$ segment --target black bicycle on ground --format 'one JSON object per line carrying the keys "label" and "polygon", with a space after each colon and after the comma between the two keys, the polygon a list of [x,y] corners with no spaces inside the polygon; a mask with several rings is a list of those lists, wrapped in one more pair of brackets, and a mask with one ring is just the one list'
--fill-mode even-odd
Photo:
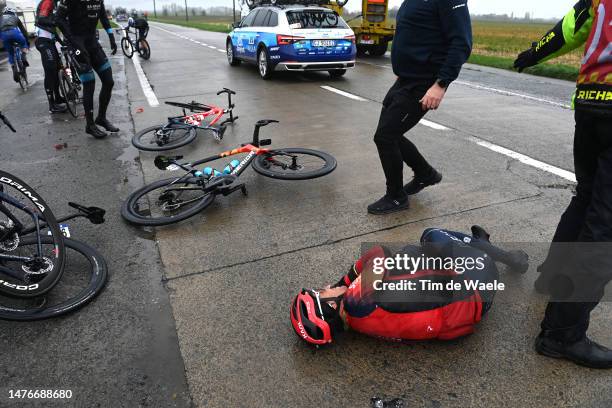
{"label": "black bicycle on ground", "polygon": [[[193,162],[178,162],[183,156],[156,156],[155,166],[163,170],[174,170],[181,169],[186,172],[183,176],[157,181],[136,191],[129,196],[122,206],[121,213],[124,219],[133,224],[145,226],[160,226],[179,222],[195,215],[207,208],[220,195],[226,196],[240,190],[246,197],[247,193],[245,184],[238,181],[240,176],[250,165],[258,173],[264,176],[282,180],[303,180],[317,178],[331,173],[337,166],[335,158],[324,152],[309,149],[293,148],[270,150],[260,147],[272,144],[270,139],[260,140],[259,136],[260,128],[269,124],[279,122],[275,120],[259,120],[255,126],[252,141],[232,150],[227,151]],[[208,167],[199,170],[196,166],[238,154],[247,154],[240,160],[233,160],[221,171]]]}
{"label": "black bicycle on ground", "polygon": [[[126,26],[116,30],[118,33],[123,35],[121,41],[121,47],[122,51],[126,57],[131,59],[135,51],[144,59],[146,60],[150,59],[151,54],[151,50],[148,41],[144,38],[140,37],[137,30],[130,31],[130,27]],[[135,40],[130,36],[131,32],[135,36]]]}
{"label": "black bicycle on ground", "polygon": [[76,58],[77,54],[79,51],[68,45],[62,45],[60,49],[61,53],[59,74],[60,92],[66,101],[66,105],[68,110],[73,117],[77,118],[79,113],[78,105],[83,101],[81,95],[82,85],[78,72],[79,73],[80,64]]}

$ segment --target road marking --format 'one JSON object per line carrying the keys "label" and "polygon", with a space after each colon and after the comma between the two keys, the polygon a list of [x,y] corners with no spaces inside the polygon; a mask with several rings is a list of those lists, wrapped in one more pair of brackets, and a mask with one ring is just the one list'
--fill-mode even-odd
{"label": "road marking", "polygon": [[3,58],[5,59],[0,60],[0,65],[6,63],[8,60],[8,58]]}
{"label": "road marking", "polygon": [[321,86],[321,88],[335,93],[354,100],[361,101],[367,101],[367,99],[361,97],[344,91],[338,89],[330,86]]}
{"label": "road marking", "polygon": [[211,45],[208,45],[208,48],[212,49],[216,49],[216,47]]}
{"label": "road marking", "polygon": [[555,106],[561,107],[567,109],[571,109],[570,105],[557,102],[549,100],[515,92],[503,90],[499,89],[476,84],[474,83],[460,80],[456,80],[455,83],[466,86],[476,89],[488,91],[504,95],[521,97],[521,98],[535,101],[549,104]]}
{"label": "road marking", "polygon": [[[510,96],[516,96],[525,99],[531,100],[548,104],[566,109],[571,109],[571,105],[553,101],[546,99],[524,94],[481,85],[472,82],[457,80],[453,82],[456,84],[462,85],[476,89],[483,90],[503,95]],[[363,61],[358,61],[358,63],[363,64],[369,65],[381,68],[391,69],[393,67],[390,65],[384,65]]]}
{"label": "road marking", "polygon": [[151,107],[155,107],[159,106],[159,102],[145,74],[140,64],[139,57],[131,59],[133,63],[142,89],[145,96],[148,102]]}
{"label": "road marking", "polygon": [[425,126],[438,130],[444,130],[442,131],[450,130],[449,128],[440,124],[424,119],[422,119],[419,123]]}
{"label": "road marking", "polygon": [[576,177],[574,173],[557,167],[530,157],[484,140],[474,136],[472,136],[466,139],[480,146],[519,161],[525,164],[555,175],[571,182],[576,183]]}
{"label": "road marking", "polygon": [[221,48],[217,49],[218,51],[222,53],[226,53],[226,50],[220,49]]}

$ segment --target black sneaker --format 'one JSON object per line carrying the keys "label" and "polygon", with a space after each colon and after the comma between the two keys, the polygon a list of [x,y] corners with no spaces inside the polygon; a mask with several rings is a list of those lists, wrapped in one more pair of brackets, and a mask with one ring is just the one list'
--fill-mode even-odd
{"label": "black sneaker", "polygon": [[86,126],[86,133],[90,134],[91,135],[95,138],[100,139],[107,137],[107,133],[98,128],[95,124],[91,124]]}
{"label": "black sneaker", "polygon": [[65,105],[53,104],[49,106],[49,113],[53,114],[64,113],[67,111],[67,107]]}
{"label": "black sneaker", "polygon": [[408,197],[393,198],[387,195],[384,196],[384,197],[372,204],[368,206],[368,213],[376,215],[380,215],[387,214],[399,211],[409,209],[409,201]]}
{"label": "black sneaker", "polygon": [[591,368],[602,369],[607,369],[612,368],[612,350],[600,345],[586,337],[576,342],[570,343],[563,342],[547,336],[543,332],[537,338],[535,344],[536,351],[540,354],[549,357],[569,360],[579,365]]}
{"label": "black sneaker", "polygon": [[105,118],[98,118],[95,120],[95,124],[102,127],[107,131],[112,133],[116,133],[120,131],[120,129],[116,127],[110,122]]}
{"label": "black sneaker", "polygon": [[405,185],[403,189],[406,194],[411,195],[416,194],[421,191],[425,188],[439,183],[442,180],[443,176],[433,168],[431,174],[424,178],[419,178],[415,177],[412,181]]}

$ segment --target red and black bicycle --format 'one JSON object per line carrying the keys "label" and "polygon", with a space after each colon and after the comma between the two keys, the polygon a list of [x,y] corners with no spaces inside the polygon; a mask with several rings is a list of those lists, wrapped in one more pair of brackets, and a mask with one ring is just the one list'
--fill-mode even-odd
{"label": "red and black bicycle", "polygon": [[[197,136],[197,130],[211,131],[217,141],[221,141],[227,125],[237,120],[238,116],[233,116],[233,110],[235,106],[232,102],[232,96],[236,93],[226,87],[216,95],[228,94],[228,109],[210,105],[201,104],[194,101],[190,103],[172,102],[165,102],[169,105],[183,108],[183,116],[169,117],[167,123],[150,127],[136,133],[132,139],[132,144],[140,150],[149,151],[162,151],[175,149],[191,143]],[[228,113],[230,117],[222,121],[222,117]],[[187,110],[195,113],[188,115]]]}
{"label": "red and black bicycle", "polygon": [[[305,180],[324,176],[332,172],[338,166],[335,158],[324,152],[309,149],[293,148],[270,150],[260,147],[272,144],[270,139],[259,140],[259,128],[279,121],[273,120],[261,120],[256,123],[252,141],[238,148],[220,153],[198,161],[181,163],[182,156],[156,156],[155,166],[163,170],[182,170],[186,172],[183,176],[157,181],[138,190],[131,194],[122,206],[121,215],[130,223],[145,226],[159,226],[179,222],[197,214],[209,206],[218,195],[226,196],[239,190],[246,196],[247,192],[245,185],[239,182],[239,177],[250,165],[258,173],[264,176],[284,180]],[[221,171],[208,167],[198,170],[196,166],[239,154],[247,154],[240,160],[233,160]]]}

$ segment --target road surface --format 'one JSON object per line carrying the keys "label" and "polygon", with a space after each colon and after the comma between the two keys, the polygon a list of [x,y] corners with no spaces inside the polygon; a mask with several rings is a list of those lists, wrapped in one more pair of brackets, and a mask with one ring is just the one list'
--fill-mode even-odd
{"label": "road surface", "polygon": [[[108,289],[95,302],[73,316],[42,323],[0,323],[0,340],[11,353],[4,353],[0,375],[4,387],[71,386],[88,406],[325,407],[368,407],[372,397],[403,398],[410,407],[545,406],[603,407],[612,404],[612,387],[607,374],[535,355],[532,344],[547,300],[532,291],[536,265],[542,261],[560,215],[571,197],[573,187],[572,140],[573,118],[568,106],[574,84],[468,65],[448,93],[441,108],[410,132],[411,138],[444,176],[443,182],[413,198],[410,211],[384,217],[367,215],[366,206],[383,195],[384,180],[372,138],[385,92],[394,80],[388,57],[363,59],[343,78],[332,81],[326,73],[281,73],[270,81],[260,80],[254,66],[229,67],[224,57],[225,35],[153,23],[149,37],[152,48],[151,61],[111,58],[117,81],[110,118],[121,124],[122,133],[100,142],[81,134],[82,121],[46,115],[40,78],[26,94],[20,94],[1,71],[0,85],[10,91],[0,97],[0,105],[21,129],[19,135],[1,133],[8,142],[0,153],[4,167],[28,180],[59,209],[68,197],[107,207],[110,219],[103,227],[83,226],[83,237],[96,244],[111,263],[112,278]],[[525,276],[502,273],[507,290],[498,294],[493,309],[473,336],[450,342],[395,344],[347,332],[334,346],[313,352],[294,335],[289,322],[289,303],[298,289],[335,282],[350,267],[364,242],[416,242],[424,228],[435,226],[466,231],[475,223],[487,227],[496,243],[528,250],[533,265]],[[229,128],[220,144],[205,134],[179,152],[194,160],[248,141],[256,119],[278,119],[282,123],[264,128],[261,136],[273,139],[272,147],[304,147],[327,151],[338,159],[338,169],[328,177],[302,182],[279,182],[248,171],[244,174],[250,196],[220,197],[205,213],[177,225],[147,231],[125,225],[117,214],[121,201],[139,185],[169,176],[152,166],[153,153],[139,153],[128,145],[133,131],[161,122],[176,111],[163,102],[196,100],[224,105],[225,99],[214,94],[225,86],[236,91],[237,124]],[[612,344],[609,304],[595,310],[590,335],[605,344]],[[66,141],[69,149],[55,151],[53,144]]]}

